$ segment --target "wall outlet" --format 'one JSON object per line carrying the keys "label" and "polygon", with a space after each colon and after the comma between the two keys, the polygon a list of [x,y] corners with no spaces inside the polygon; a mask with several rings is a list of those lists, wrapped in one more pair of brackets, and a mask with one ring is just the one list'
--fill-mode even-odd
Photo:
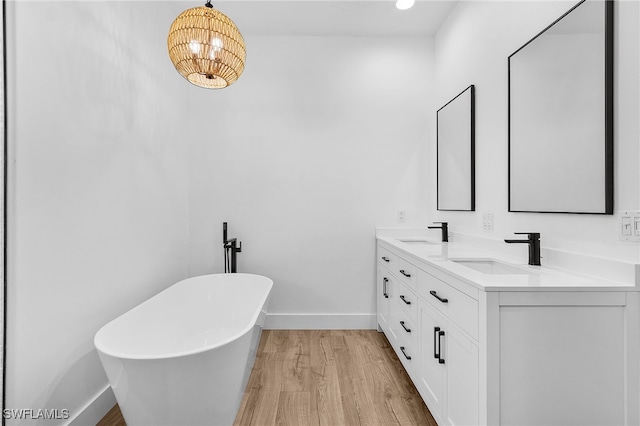
{"label": "wall outlet", "polygon": [[405,223],[406,221],[406,211],[401,209],[397,211],[397,219],[398,223]]}
{"label": "wall outlet", "polygon": [[618,234],[619,240],[624,241],[640,242],[640,212],[636,211],[624,211],[620,213],[620,218],[618,224]]}
{"label": "wall outlet", "polygon": [[482,229],[485,231],[493,231],[494,227],[494,217],[493,213],[483,213],[482,216]]}

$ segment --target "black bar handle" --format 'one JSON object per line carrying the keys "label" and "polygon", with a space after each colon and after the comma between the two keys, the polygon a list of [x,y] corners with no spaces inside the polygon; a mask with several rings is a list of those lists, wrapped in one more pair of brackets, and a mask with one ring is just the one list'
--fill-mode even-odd
{"label": "black bar handle", "polygon": [[410,355],[409,357],[405,351],[405,347],[404,346],[400,346],[400,349],[403,354],[407,360],[411,360],[412,358]]}
{"label": "black bar handle", "polygon": [[439,360],[440,356],[437,349],[438,333],[440,331],[440,327],[434,327],[434,358]]}
{"label": "black bar handle", "polygon": [[227,242],[227,222],[223,222],[223,244],[226,244]]}
{"label": "black bar handle", "polygon": [[400,298],[405,304],[410,305],[411,305],[411,301],[406,300],[404,295],[401,295],[399,296]]}
{"label": "black bar handle", "polygon": [[445,361],[442,357],[441,348],[442,350],[442,343],[440,339],[441,337],[445,335],[445,332],[443,331],[438,331],[438,344],[440,351],[438,355],[438,359],[440,364],[444,364],[445,362]]}
{"label": "black bar handle", "polygon": [[404,270],[400,270],[398,271],[406,277],[411,277],[411,274],[406,273]]}
{"label": "black bar handle", "polygon": [[405,321],[400,321],[400,324],[407,333],[411,333],[411,329],[407,328],[405,325]]}
{"label": "black bar handle", "polygon": [[383,256],[380,258],[386,262],[389,262],[390,260],[390,259],[384,256]]}
{"label": "black bar handle", "polygon": [[385,298],[389,298],[389,295],[387,290],[388,280],[389,282],[388,278],[384,277],[383,280],[383,294]]}
{"label": "black bar handle", "polygon": [[446,298],[442,298],[436,294],[438,293],[437,292],[432,290],[430,293],[433,297],[437,298],[440,302],[444,303],[448,303],[448,299]]}

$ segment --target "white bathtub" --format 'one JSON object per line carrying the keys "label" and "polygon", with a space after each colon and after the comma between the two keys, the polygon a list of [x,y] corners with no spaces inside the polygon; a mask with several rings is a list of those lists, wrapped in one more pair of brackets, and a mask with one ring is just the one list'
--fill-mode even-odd
{"label": "white bathtub", "polygon": [[102,327],[95,336],[94,343],[127,425],[231,425],[235,418],[252,368],[264,321],[270,292],[273,282],[265,277],[248,274],[213,274],[186,279],[175,284]]}

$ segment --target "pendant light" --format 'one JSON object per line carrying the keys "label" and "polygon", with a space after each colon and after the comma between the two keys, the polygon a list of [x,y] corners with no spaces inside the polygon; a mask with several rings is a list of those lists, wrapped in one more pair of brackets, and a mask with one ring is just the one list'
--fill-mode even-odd
{"label": "pendant light", "polygon": [[184,11],[175,19],[170,28],[167,42],[168,46],[169,56],[177,71],[192,84],[205,88],[218,89],[226,87],[236,81],[244,70],[246,51],[243,37],[234,23],[224,14],[213,8],[212,3],[208,0],[205,6],[196,7]]}

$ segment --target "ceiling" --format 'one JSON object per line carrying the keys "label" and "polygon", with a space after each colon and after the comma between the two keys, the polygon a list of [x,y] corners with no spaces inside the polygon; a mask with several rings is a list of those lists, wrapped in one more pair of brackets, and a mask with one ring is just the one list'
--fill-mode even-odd
{"label": "ceiling", "polygon": [[[231,18],[245,36],[253,35],[336,36],[402,36],[433,35],[457,3],[452,0],[417,0],[415,5],[410,9],[403,11],[396,9],[394,0],[376,0],[372,1],[360,0],[288,0],[282,1],[260,0],[228,0],[216,1],[212,0],[213,6]],[[197,6],[199,2],[179,0],[171,3],[176,16],[184,9]]]}

